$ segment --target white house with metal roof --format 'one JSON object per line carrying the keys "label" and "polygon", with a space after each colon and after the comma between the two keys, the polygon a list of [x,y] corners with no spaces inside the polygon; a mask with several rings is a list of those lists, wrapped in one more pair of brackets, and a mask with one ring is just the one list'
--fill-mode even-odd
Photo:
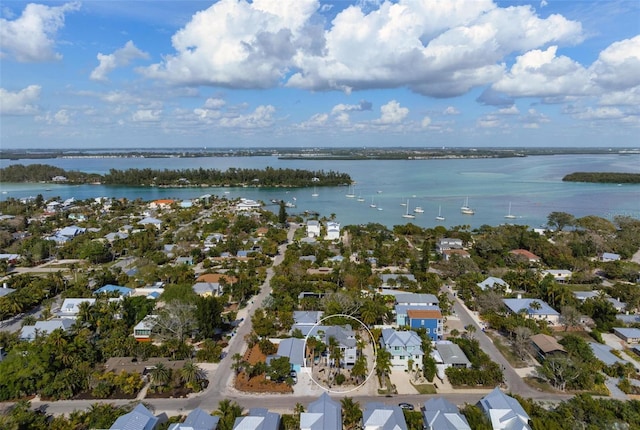
{"label": "white house with metal roof", "polygon": [[33,325],[26,325],[21,328],[20,337],[21,340],[32,341],[39,335],[47,335],[51,333],[56,329],[60,329],[66,332],[74,325],[75,321],[71,319],[56,318],[45,321],[38,321]]}
{"label": "white house with metal roof", "polygon": [[155,417],[152,412],[147,409],[144,405],[138,404],[132,411],[119,417],[110,428],[109,430],[154,430],[159,422],[159,418]]}
{"label": "white house with metal roof", "polygon": [[539,299],[523,298],[515,298],[511,299],[503,299],[503,303],[512,313],[517,314],[524,311],[528,318],[547,321],[550,325],[558,325],[560,314],[545,302]]}
{"label": "white house with metal roof", "polygon": [[494,430],[531,430],[529,423],[530,418],[518,401],[516,399],[505,394],[497,387],[493,391],[488,394],[479,401],[479,405],[485,414],[489,419]]}
{"label": "white house with metal roof", "polygon": [[93,306],[96,300],[95,298],[66,298],[63,302],[57,314],[60,318],[69,318],[73,319],[77,318],[82,303],[88,303],[89,306]]}
{"label": "white house with metal roof", "polygon": [[307,411],[300,414],[300,430],[342,430],[342,408],[341,403],[331,399],[325,391],[317,400],[309,404]]}
{"label": "white house with metal roof", "polygon": [[270,412],[264,408],[251,408],[247,416],[237,417],[234,423],[233,430],[279,430],[280,424],[280,415],[274,412]]}
{"label": "white house with metal roof", "polygon": [[504,290],[505,293],[510,293],[511,289],[509,284],[501,278],[490,276],[483,281],[477,284],[478,287],[484,291],[488,290]]}
{"label": "white house with metal roof", "polygon": [[628,343],[640,343],[640,328],[634,328],[614,327],[613,330],[615,335],[616,335],[623,340]]}
{"label": "white house with metal roof", "polygon": [[422,409],[423,421],[425,430],[471,430],[466,417],[460,413],[457,406],[442,397],[430,398],[425,402]]}
{"label": "white house with metal roof", "polygon": [[215,430],[218,424],[220,417],[211,415],[207,412],[200,408],[194,408],[187,416],[183,423],[176,423],[169,426],[168,430]]}
{"label": "white house with metal roof", "polygon": [[377,402],[371,402],[366,404],[365,409],[363,412],[363,430],[406,430],[408,429],[402,409],[398,406],[392,406]]}

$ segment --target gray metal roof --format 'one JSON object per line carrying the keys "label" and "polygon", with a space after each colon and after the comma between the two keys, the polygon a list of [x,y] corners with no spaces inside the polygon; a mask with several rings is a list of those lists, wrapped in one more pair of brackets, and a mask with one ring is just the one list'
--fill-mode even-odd
{"label": "gray metal roof", "polygon": [[146,407],[139,403],[132,411],[119,417],[110,428],[110,430],[153,430],[157,424],[159,419],[152,414]]}
{"label": "gray metal roof", "polygon": [[308,412],[300,414],[300,426],[302,430],[342,430],[342,408],[340,403],[331,399],[325,391],[315,402],[309,403]]}
{"label": "gray metal roof", "polygon": [[458,345],[447,341],[442,342],[436,342],[436,349],[441,357],[444,364],[451,364],[464,365],[468,367],[471,363],[462,350]]}
{"label": "gray metal roof", "polygon": [[371,402],[366,404],[363,414],[363,423],[365,428],[369,427],[381,430],[407,430],[407,425],[401,408],[397,406],[391,406],[376,402]]}
{"label": "gray metal roof", "polygon": [[604,364],[609,366],[614,364],[617,362],[624,364],[626,361],[622,359],[611,353],[612,348],[606,345],[593,342],[589,342],[589,345],[596,358],[604,363]]}
{"label": "gray metal roof", "polygon": [[212,416],[201,408],[196,408],[190,412],[183,423],[174,424],[168,428],[170,430],[215,430],[218,424],[220,418],[216,416]]}

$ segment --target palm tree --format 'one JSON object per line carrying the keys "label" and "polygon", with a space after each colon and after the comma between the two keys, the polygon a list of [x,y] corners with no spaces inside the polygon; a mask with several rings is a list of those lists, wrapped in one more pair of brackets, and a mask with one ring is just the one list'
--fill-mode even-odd
{"label": "palm tree", "polygon": [[167,367],[163,363],[159,363],[151,370],[150,374],[152,379],[153,386],[163,386],[169,383],[171,379],[172,373],[171,369]]}
{"label": "palm tree", "polygon": [[474,338],[474,334],[477,330],[475,326],[473,324],[469,324],[464,327],[464,328],[466,331],[466,337],[470,338],[468,339],[472,339]]}
{"label": "palm tree", "polygon": [[380,378],[386,382],[386,377],[391,369],[391,353],[384,348],[380,348],[377,350],[376,363],[376,373]]}
{"label": "palm tree", "polygon": [[191,360],[186,362],[180,370],[180,375],[182,380],[186,386],[190,387],[195,390],[199,390],[201,387],[201,383],[205,378],[205,374],[203,370],[196,364]]}
{"label": "palm tree", "polygon": [[361,378],[366,378],[368,372],[367,365],[367,360],[365,355],[359,356],[351,369],[351,376],[355,378],[358,384],[361,382]]}
{"label": "palm tree", "polygon": [[243,360],[243,358],[242,354],[236,353],[232,356],[232,368],[235,372],[237,376],[238,375],[247,363]]}
{"label": "palm tree", "polygon": [[343,424],[345,430],[353,430],[359,428],[362,418],[363,414],[359,403],[354,401],[349,397],[344,397],[341,401],[342,410]]}
{"label": "palm tree", "polygon": [[235,419],[241,416],[243,411],[243,408],[235,402],[228,399],[225,399],[219,402],[218,408],[213,414],[220,417],[220,419],[216,430],[232,430],[234,425]]}

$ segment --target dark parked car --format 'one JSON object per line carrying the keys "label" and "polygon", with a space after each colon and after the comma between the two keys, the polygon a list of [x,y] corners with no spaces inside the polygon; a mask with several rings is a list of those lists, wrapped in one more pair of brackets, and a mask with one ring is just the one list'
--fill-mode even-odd
{"label": "dark parked car", "polygon": [[402,402],[398,404],[399,407],[403,409],[412,411],[414,410],[414,406],[411,404],[404,402]]}

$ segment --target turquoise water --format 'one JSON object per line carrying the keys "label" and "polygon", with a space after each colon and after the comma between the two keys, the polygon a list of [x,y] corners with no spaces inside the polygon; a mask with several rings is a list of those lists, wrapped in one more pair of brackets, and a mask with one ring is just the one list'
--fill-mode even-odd
{"label": "turquoise water", "polygon": [[[208,193],[232,198],[243,197],[269,202],[272,198],[295,202],[298,207],[288,209],[289,213],[316,211],[326,216],[333,214],[342,225],[375,222],[390,226],[411,222],[422,227],[467,225],[478,227],[484,224],[495,225],[507,222],[535,227],[544,224],[549,213],[553,211],[569,212],[576,216],[594,215],[610,218],[618,214],[640,218],[640,185],[563,183],[561,179],[566,174],[576,171],[611,171],[640,173],[640,155],[621,156],[613,155],[571,155],[497,159],[329,161],[325,160],[280,160],[275,157],[138,158],[116,158],[60,159],[1,161],[1,167],[11,164],[49,164],[69,170],[79,170],[96,173],[107,173],[109,169],[148,168],[162,169],[211,168],[225,170],[230,167],[247,168],[296,168],[312,170],[332,170],[349,173],[356,182],[355,194],[364,198],[364,202],[346,198],[347,187],[317,188],[319,197],[311,197],[313,189],[295,189],[291,190],[244,188],[191,188],[169,189],[122,187],[94,185],[73,186],[42,184],[18,184],[0,183],[1,198],[34,196],[40,193],[47,197],[86,199],[101,196],[149,200],[161,198],[189,199]],[[406,209],[400,205],[408,199],[410,210],[420,205],[425,212],[412,219],[401,218]],[[467,198],[476,215],[462,215],[460,207]],[[435,220],[439,205],[446,220],[440,223]],[[515,219],[505,219],[510,204]],[[381,210],[369,208],[372,199]]]}

